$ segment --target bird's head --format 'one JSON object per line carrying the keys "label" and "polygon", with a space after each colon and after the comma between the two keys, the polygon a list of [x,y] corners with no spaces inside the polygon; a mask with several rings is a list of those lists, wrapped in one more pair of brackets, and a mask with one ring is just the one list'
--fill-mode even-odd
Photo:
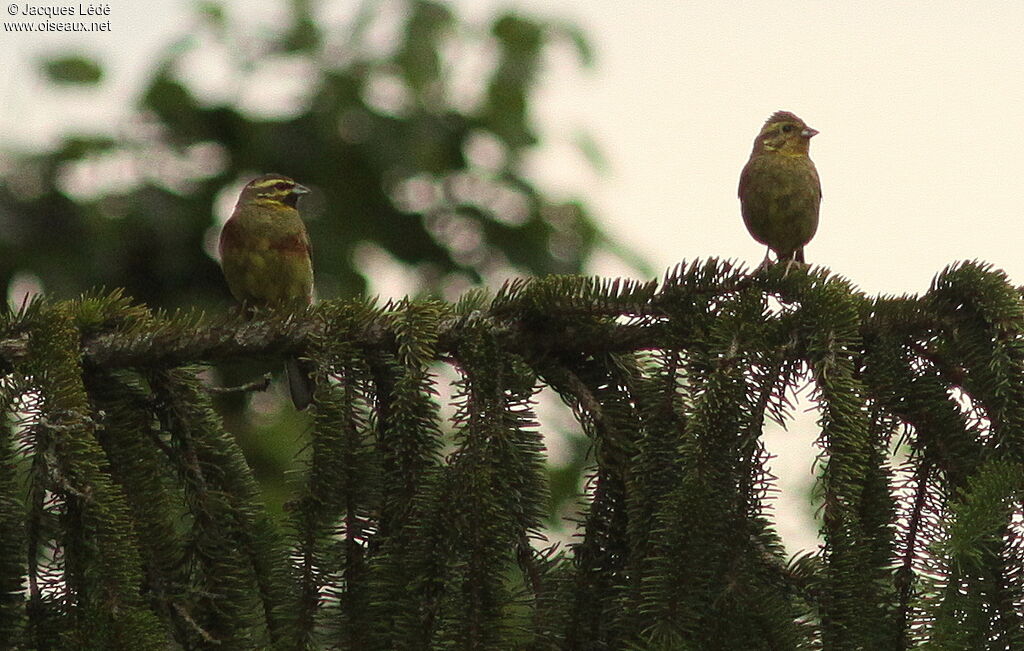
{"label": "bird's head", "polygon": [[311,191],[307,188],[287,177],[276,174],[267,174],[251,180],[244,188],[239,198],[239,203],[254,203],[261,204],[282,205],[295,208],[300,197]]}
{"label": "bird's head", "polygon": [[797,116],[787,111],[777,111],[766,122],[755,140],[754,147],[755,153],[768,151],[781,153],[789,155],[808,155],[810,139],[820,132],[809,127]]}

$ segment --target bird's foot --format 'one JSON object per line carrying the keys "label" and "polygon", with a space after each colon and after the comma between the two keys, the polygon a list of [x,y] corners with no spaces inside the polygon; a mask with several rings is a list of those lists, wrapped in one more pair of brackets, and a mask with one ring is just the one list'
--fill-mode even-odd
{"label": "bird's foot", "polygon": [[809,269],[811,265],[801,260],[794,258],[789,258],[786,262],[785,271],[784,269],[783,278],[785,278],[788,274],[791,268],[805,269]]}
{"label": "bird's foot", "polygon": [[752,272],[752,275],[760,272],[768,268],[773,264],[767,251],[765,257],[762,261]]}

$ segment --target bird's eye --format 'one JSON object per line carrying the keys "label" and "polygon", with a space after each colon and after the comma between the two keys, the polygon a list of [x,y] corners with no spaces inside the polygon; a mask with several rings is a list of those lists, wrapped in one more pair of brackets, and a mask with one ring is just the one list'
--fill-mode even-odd
{"label": "bird's eye", "polygon": [[275,189],[277,190],[284,191],[290,189],[291,185],[286,182],[282,181],[275,184]]}
{"label": "bird's eye", "polygon": [[793,131],[795,127],[793,125],[787,124],[782,127],[782,132],[785,133],[789,133]]}

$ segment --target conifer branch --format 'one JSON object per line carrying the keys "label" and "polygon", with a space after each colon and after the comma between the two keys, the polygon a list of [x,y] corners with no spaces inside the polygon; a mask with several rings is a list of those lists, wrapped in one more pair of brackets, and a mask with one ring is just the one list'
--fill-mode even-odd
{"label": "conifer branch", "polygon": [[[42,647],[73,638],[78,615],[134,626],[156,644],[304,647],[324,643],[373,649],[455,645],[498,649],[514,630],[528,648],[684,648],[712,638],[723,648],[907,647],[921,642],[967,649],[1024,645],[1024,547],[1015,539],[1024,443],[1024,300],[1000,273],[974,263],[951,266],[920,297],[870,298],[821,269],[748,273],[711,259],[672,270],[660,284],[568,277],[511,281],[493,296],[476,290],[454,305],[433,301],[326,301],[307,311],[239,316],[155,315],[116,292],[65,302],[42,299],[0,319],[0,407],[19,423],[0,439],[0,469],[24,466],[29,491],[0,476],[0,519],[28,526],[0,530],[0,546],[18,562],[0,563],[0,583],[18,588],[0,595],[0,628]],[[253,475],[190,364],[300,354],[311,359],[319,375],[304,482],[290,508],[289,551],[262,508]],[[766,417],[784,423],[792,408],[787,395],[809,374],[821,413],[823,549],[787,565],[766,501],[774,487],[761,437]],[[548,515],[544,439],[532,405],[541,387],[554,388],[592,444],[594,469],[579,543],[562,553],[534,548]],[[453,433],[445,429],[442,407],[444,364],[455,369]],[[912,452],[894,470],[893,438]]]}

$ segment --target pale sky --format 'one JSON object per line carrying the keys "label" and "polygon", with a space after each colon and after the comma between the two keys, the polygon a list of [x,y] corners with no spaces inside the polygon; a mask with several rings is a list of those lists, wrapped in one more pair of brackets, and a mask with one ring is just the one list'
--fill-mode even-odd
{"label": "pale sky", "polygon": [[[736,193],[738,176],[762,122],[777,109],[792,111],[821,133],[812,140],[811,153],[821,176],[824,197],[818,234],[805,251],[809,263],[826,265],[869,293],[920,293],[945,265],[961,259],[982,259],[1006,270],[1014,283],[1024,283],[1022,204],[1024,120],[1024,2],[706,2],[592,0],[530,1],[460,0],[455,5],[472,20],[481,21],[495,8],[514,6],[531,13],[568,19],[584,27],[597,53],[597,69],[581,72],[571,65],[565,49],[554,55],[535,107],[548,142],[530,161],[530,172],[540,186],[558,196],[581,196],[608,230],[648,259],[658,273],[680,261],[717,256],[756,265],[765,253],[743,228]],[[189,2],[113,0],[110,33],[89,35],[4,33],[0,61],[5,106],[0,113],[2,142],[26,145],[48,141],[63,125],[116,130],[119,105],[140,88],[149,64],[192,21]],[[30,61],[40,53],[83,44],[102,57],[109,75],[101,90],[56,95],[35,77]],[[571,144],[577,132],[586,131],[601,147],[610,169],[604,174],[591,173]],[[794,435],[771,434],[769,445],[809,450],[811,415]],[[255,21],[275,19],[277,2],[238,2]],[[595,273],[618,274],[622,269],[602,258],[592,265]],[[810,475],[805,455],[796,461],[802,480],[782,478],[796,487]]]}
{"label": "pale sky", "polygon": [[612,168],[608,178],[591,180],[585,193],[610,229],[642,250],[660,269],[684,258],[718,256],[758,263],[764,252],[746,233],[738,213],[737,177],[760,125],[775,109],[791,110],[822,133],[812,140],[811,153],[821,176],[824,194],[819,232],[807,249],[808,261],[830,267],[870,293],[923,292],[934,274],[954,260],[980,258],[1005,269],[1016,283],[1024,283],[1021,185],[1024,169],[1024,3],[916,3],[868,2],[706,3],[630,3],[584,0],[565,3],[575,8],[571,15],[593,35],[600,59],[597,73],[579,84],[578,101],[572,102],[573,87],[560,86],[549,93],[560,100],[557,116],[567,126],[573,118],[588,126],[606,152]]}

